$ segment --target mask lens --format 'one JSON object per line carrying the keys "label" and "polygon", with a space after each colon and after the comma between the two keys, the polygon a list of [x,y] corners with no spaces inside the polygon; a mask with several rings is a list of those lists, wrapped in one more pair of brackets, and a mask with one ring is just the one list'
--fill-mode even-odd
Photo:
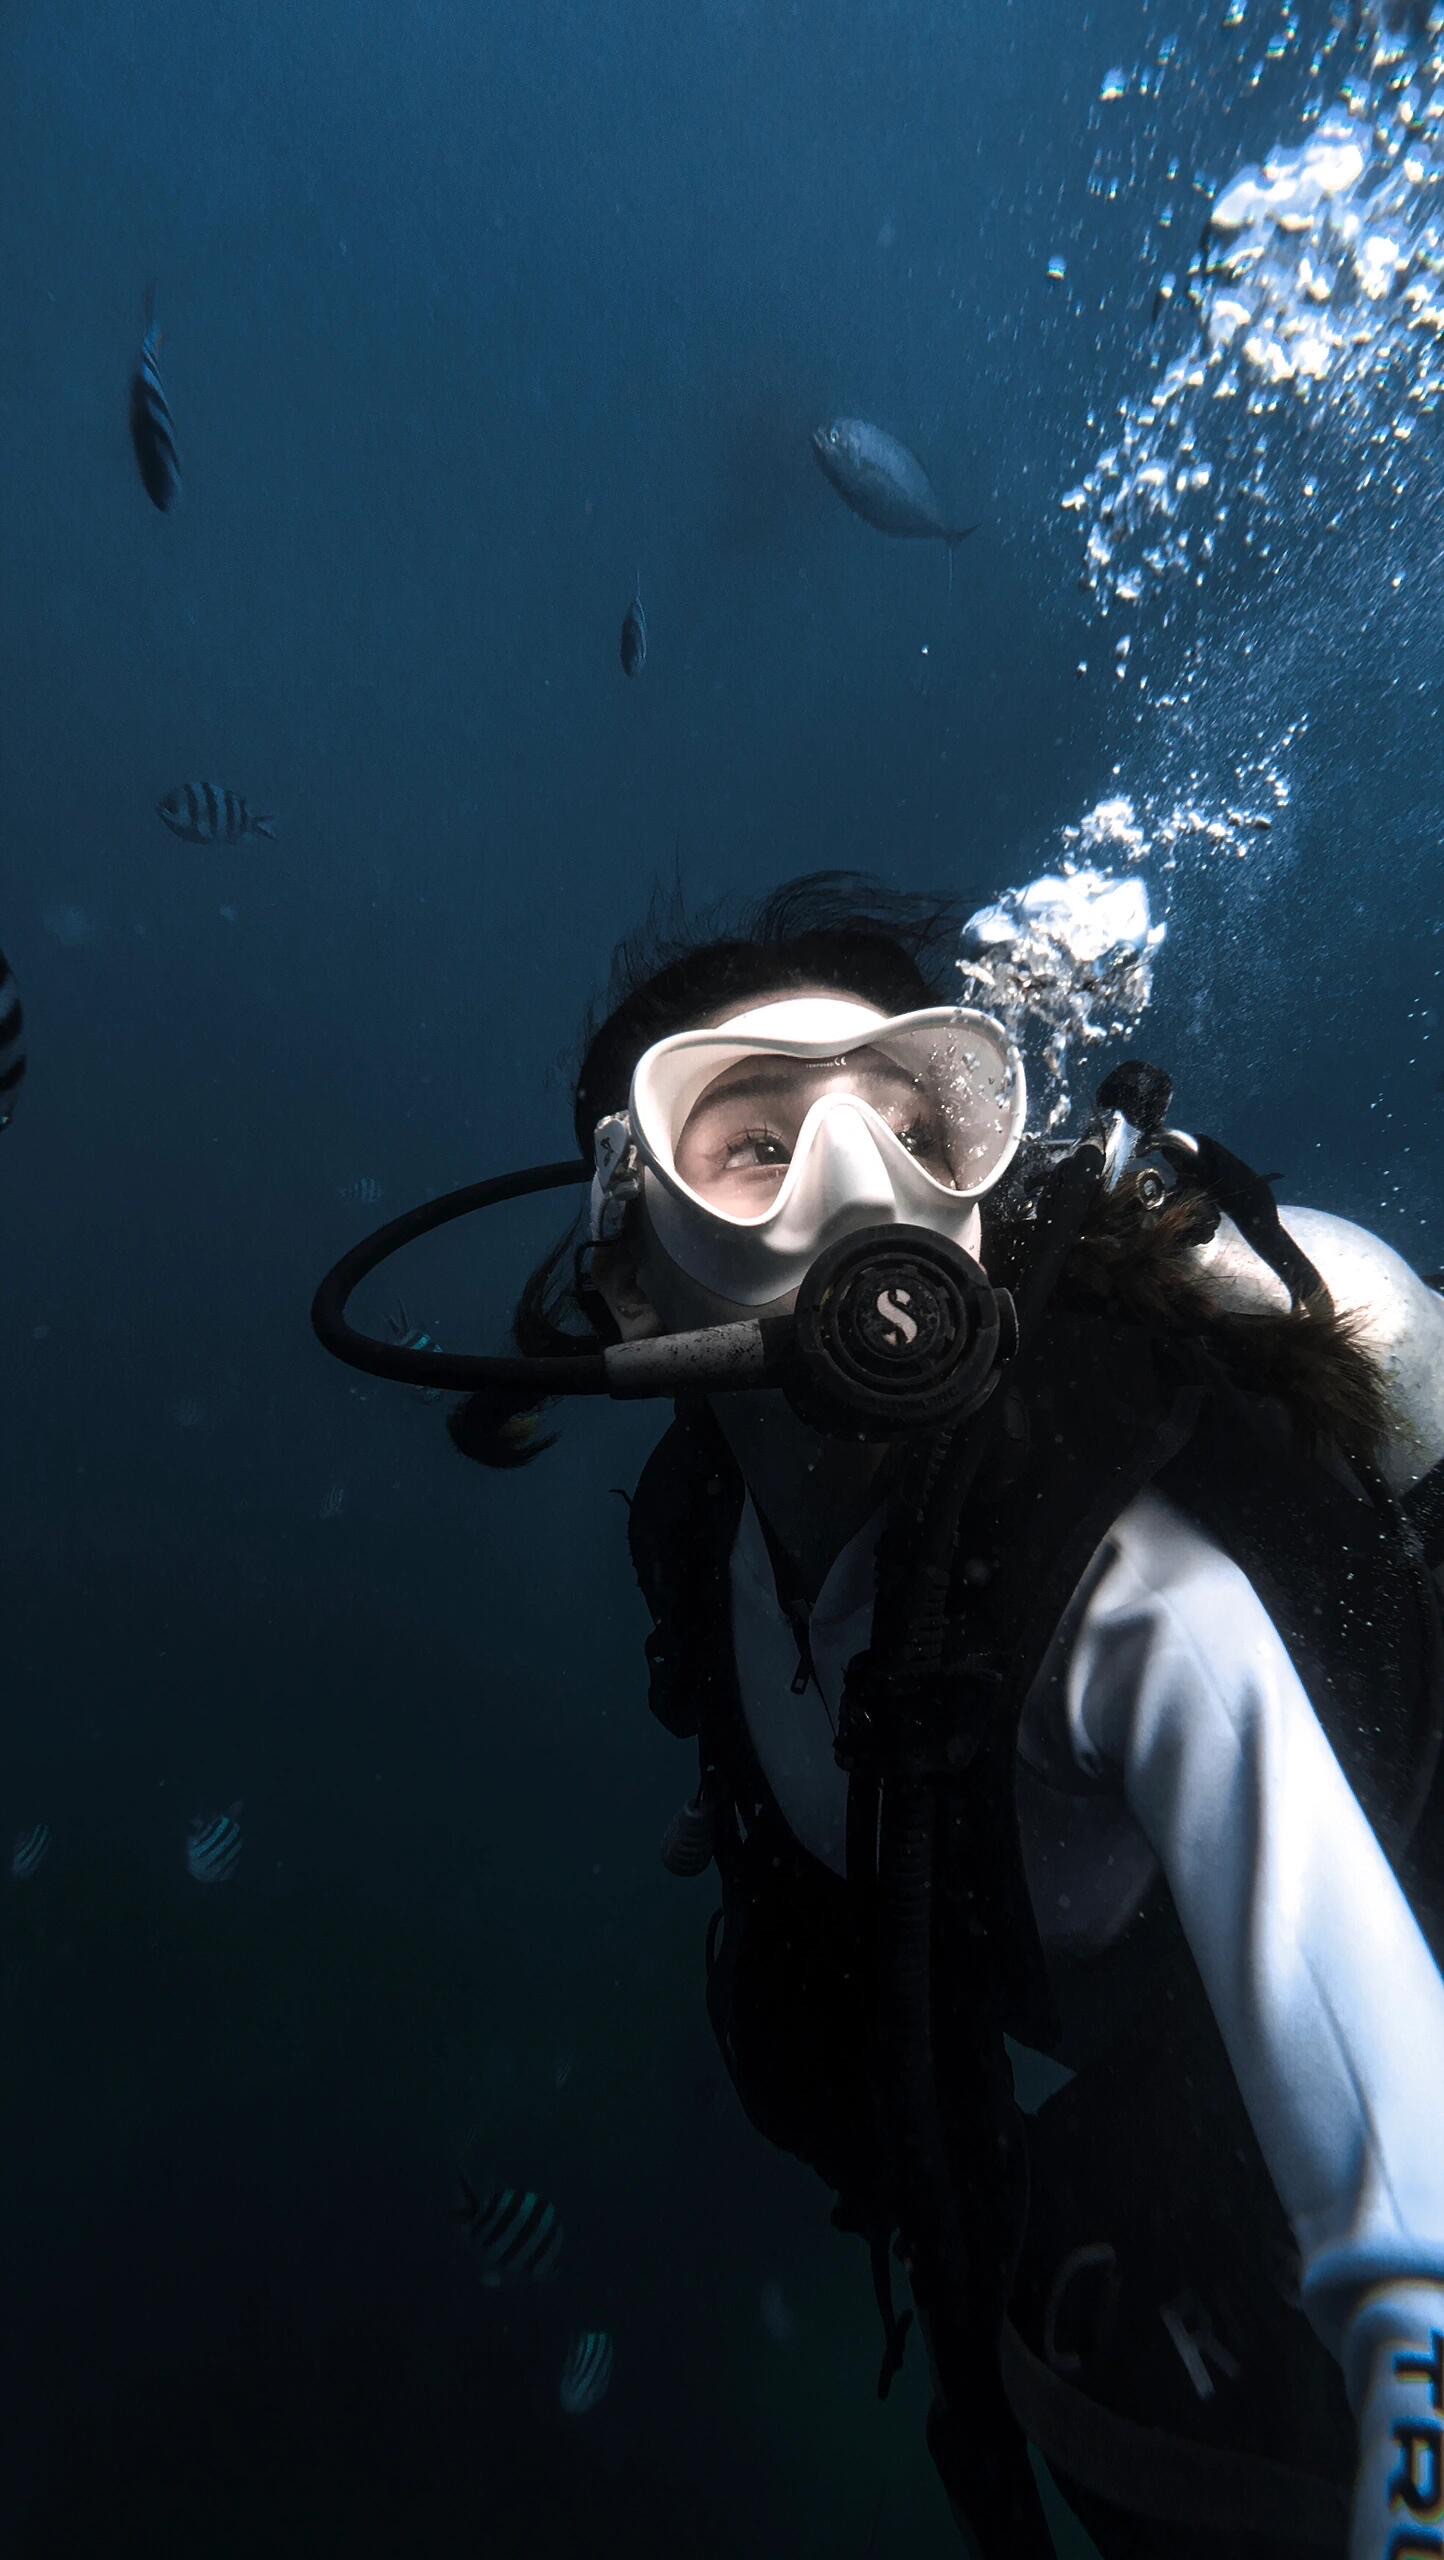
{"label": "mask lens", "polygon": [[778,1197],[810,1110],[831,1096],[851,1096],[868,1105],[938,1189],[970,1196],[990,1182],[1011,1151],[1017,1132],[1021,1089],[1013,1056],[992,1026],[973,1017],[940,1013],[897,1029],[881,1024],[877,1035],[826,1058],[788,1057],[759,1043],[739,1055],[736,1041],[717,1044],[726,1062],[679,1100],[668,1133],[672,1167],[679,1179],[711,1212],[734,1223],[756,1223],[768,1215]]}

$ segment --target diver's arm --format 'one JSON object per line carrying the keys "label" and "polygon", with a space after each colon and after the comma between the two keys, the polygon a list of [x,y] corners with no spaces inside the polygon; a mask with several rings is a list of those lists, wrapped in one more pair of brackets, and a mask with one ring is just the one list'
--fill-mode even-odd
{"label": "diver's arm", "polygon": [[1092,1592],[1068,1656],[1066,1706],[1074,1755],[1085,1770],[1117,1778],[1165,1873],[1270,2172],[1301,2247],[1303,2308],[1343,2367],[1362,2432],[1353,2560],[1384,2560],[1407,2509],[1388,2502],[1407,2426],[1433,2422],[1417,2373],[1394,2371],[1395,2354],[1425,2356],[1444,2327],[1444,1981],[1267,1613],[1241,1570],[1156,1494],[1133,1503],[1109,1536],[1110,1562]]}

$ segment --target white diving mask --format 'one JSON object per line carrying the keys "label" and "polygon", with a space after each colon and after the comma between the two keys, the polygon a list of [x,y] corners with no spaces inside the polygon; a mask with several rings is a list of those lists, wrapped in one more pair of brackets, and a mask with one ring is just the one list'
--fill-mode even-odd
{"label": "white diving mask", "polygon": [[1022,1058],[1000,1023],[981,1011],[943,1004],[891,1018],[852,998],[802,995],[764,1004],[714,1028],[674,1035],[651,1046],[634,1070],[628,1109],[598,1123],[591,1203],[591,1238],[607,1242],[618,1234],[627,1203],[641,1195],[657,1242],[687,1276],[735,1305],[761,1308],[791,1294],[824,1249],[861,1229],[892,1224],[925,1227],[976,1258],[982,1229],[977,1202],[1003,1175],[1020,1145],[1027,1112]]}

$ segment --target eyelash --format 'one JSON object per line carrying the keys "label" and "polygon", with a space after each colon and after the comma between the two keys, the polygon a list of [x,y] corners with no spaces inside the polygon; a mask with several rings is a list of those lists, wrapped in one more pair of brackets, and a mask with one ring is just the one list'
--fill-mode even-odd
{"label": "eyelash", "polygon": [[764,1127],[748,1127],[732,1135],[725,1143],[721,1150],[721,1160],[724,1164],[742,1146],[771,1143],[784,1148],[788,1144],[778,1131]]}
{"label": "eyelash", "polygon": [[[720,1151],[720,1163],[725,1164],[738,1147],[770,1143],[785,1147],[788,1143],[777,1131],[764,1127],[749,1127],[731,1136]],[[906,1147],[910,1141],[928,1141],[933,1133],[929,1123],[921,1117],[909,1123],[905,1129],[893,1132]]]}

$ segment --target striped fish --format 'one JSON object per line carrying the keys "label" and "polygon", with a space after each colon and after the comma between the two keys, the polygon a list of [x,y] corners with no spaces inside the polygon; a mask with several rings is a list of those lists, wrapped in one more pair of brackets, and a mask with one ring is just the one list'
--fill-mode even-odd
{"label": "striped fish", "polygon": [[489,2287],[499,2287],[506,2281],[527,2278],[542,2282],[554,2272],[562,2243],[562,2230],[554,2207],[529,2191],[500,2188],[480,2197],[463,2173],[459,2173],[465,2201],[453,2209],[453,2219],[463,2223],[483,2262],[482,2282]]}
{"label": "striped fish", "polygon": [[[436,1339],[422,1324],[412,1324],[404,1302],[398,1302],[387,1316],[388,1329],[394,1342],[405,1350],[440,1352],[442,1347]],[[438,1387],[418,1385],[411,1391],[422,1402],[432,1406],[441,1401],[443,1391]]]}
{"label": "striped fish", "polygon": [[26,1074],[27,1060],[24,1039],[24,1017],[16,983],[4,955],[0,950],[0,1132],[9,1124]]}
{"label": "striped fish", "polygon": [[231,789],[207,783],[179,785],[157,804],[157,813],[172,832],[187,843],[206,846],[221,842],[232,846],[251,834],[276,839],[275,817],[253,814],[245,798]]}
{"label": "striped fish", "polygon": [[573,2340],[564,2365],[560,2385],[560,2402],[564,2413],[575,2416],[585,2414],[599,2404],[609,2386],[614,2358],[613,2340],[606,2332],[579,2332]]}
{"label": "striped fish", "polygon": [[12,1881],[23,1882],[33,1876],[43,1861],[51,1844],[52,1835],[49,1825],[42,1820],[15,1835],[12,1845],[10,1872]]}
{"label": "striped fish", "polygon": [[647,624],[641,599],[638,573],[634,586],[634,593],[622,625],[619,647],[620,662],[629,679],[639,674],[645,664],[647,652]]}
{"label": "striped fish", "polygon": [[168,512],[180,493],[180,476],[172,417],[161,380],[158,361],[162,338],[154,319],[154,287],[147,291],[145,310],[145,335],[131,386],[130,415],[131,435],[143,484],[155,508]]}
{"label": "striped fish", "polygon": [[241,1855],[242,1837],[238,1819],[242,1807],[238,1800],[227,1813],[211,1817],[197,1817],[187,1826],[186,1861],[188,1872],[196,1882],[209,1885],[230,1881]]}

